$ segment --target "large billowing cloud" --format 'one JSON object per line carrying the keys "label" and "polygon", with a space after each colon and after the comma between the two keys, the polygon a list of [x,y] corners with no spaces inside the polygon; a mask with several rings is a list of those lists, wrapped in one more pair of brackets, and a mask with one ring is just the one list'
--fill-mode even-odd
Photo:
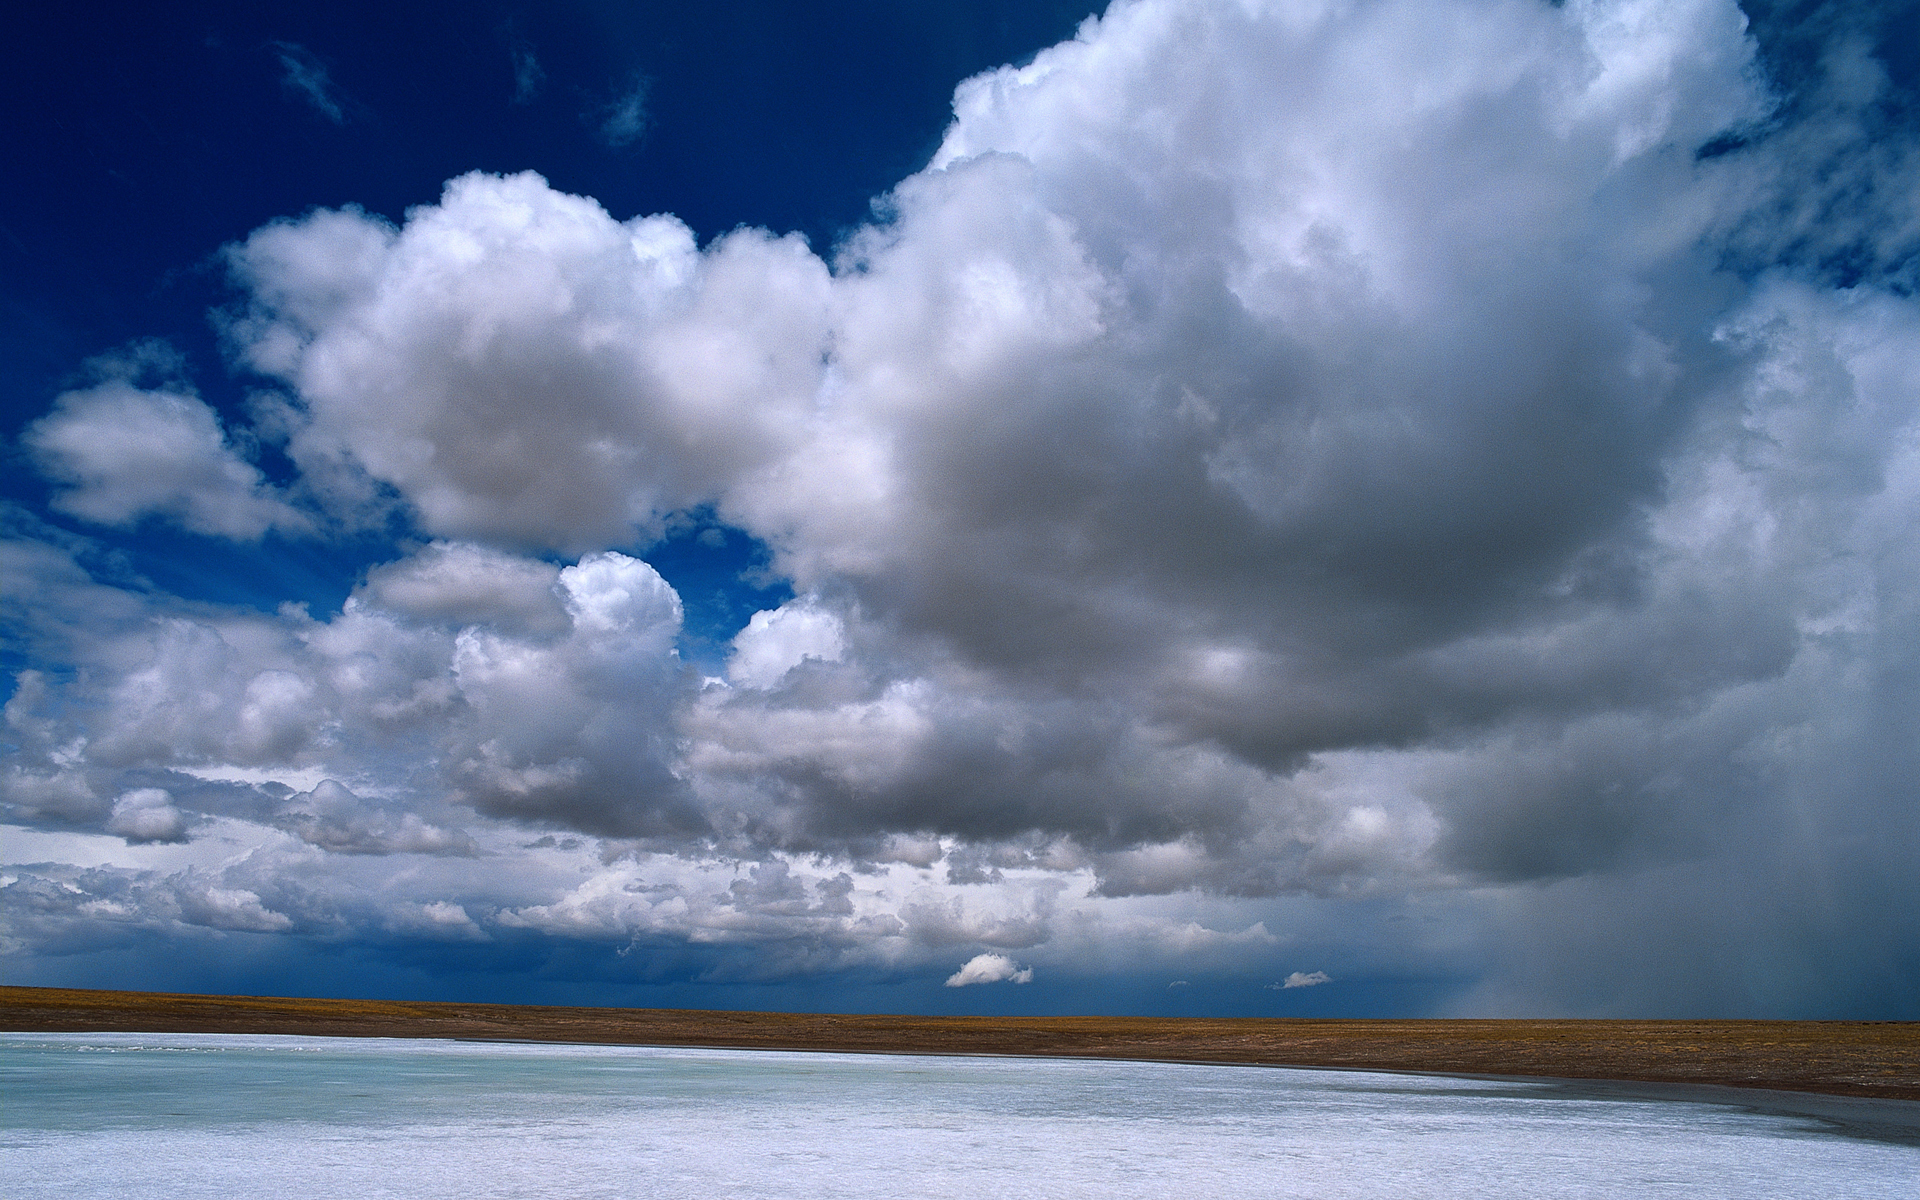
{"label": "large billowing cloud", "polygon": [[[1915,961],[1916,768],[1920,310],[1910,298],[1912,146],[1874,107],[1889,82],[1853,40],[1836,39],[1803,103],[1773,95],[1733,3],[1123,3],[1029,64],[966,81],[941,149],[828,264],[798,239],[742,229],[704,247],[672,216],[622,220],[533,176],[466,175],[397,228],[350,209],[267,226],[233,249],[236,355],[280,390],[255,410],[301,473],[292,501],[266,486],[193,397],[112,383],[65,396],[29,437],[68,514],[111,525],[154,513],[221,536],[374,527],[396,511],[428,542],[373,570],[339,614],[215,612],[92,582],[70,548],[27,537],[13,551],[43,602],[20,618],[48,659],[8,704],[14,820],[183,856],[219,822],[259,831],[243,866],[45,870],[21,943],[63,945],[88,904],[119,904],[138,921],[319,932],[354,910],[384,938],[554,937],[629,947],[758,945],[758,960],[714,959],[712,979],[866,966],[929,970],[1034,960],[1084,970],[1118,940],[1154,963],[1284,944],[1262,921],[1299,895],[1412,908],[1456,933],[1405,933],[1403,957],[1485,977],[1464,1003],[1491,1009],[1791,1011],[1838,987],[1858,1012],[1899,1002],[1893,963]],[[680,598],[633,550],[702,505],[767,543],[798,597],[741,629],[719,679],[679,660]],[[376,882],[377,862],[432,860],[433,892]],[[1395,960],[1374,908],[1356,938]],[[532,863],[512,885],[486,875],[505,861]]]}

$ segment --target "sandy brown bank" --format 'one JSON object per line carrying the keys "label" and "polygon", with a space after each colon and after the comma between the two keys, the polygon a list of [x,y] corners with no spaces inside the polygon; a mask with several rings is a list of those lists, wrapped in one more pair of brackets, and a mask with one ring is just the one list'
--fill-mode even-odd
{"label": "sandy brown bank", "polygon": [[597,1008],[198,995],[0,986],[0,1030],[23,1032],[180,1032],[412,1037],[923,1054],[1001,1054],[1348,1068],[1719,1085],[1920,1101],[1920,1023],[1828,1021],[1410,1020],[1226,1019],[1094,1017],[938,1017]]}

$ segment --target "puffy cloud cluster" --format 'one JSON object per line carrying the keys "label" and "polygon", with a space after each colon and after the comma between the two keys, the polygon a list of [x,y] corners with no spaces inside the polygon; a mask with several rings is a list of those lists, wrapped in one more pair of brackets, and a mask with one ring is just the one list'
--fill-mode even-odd
{"label": "puffy cloud cluster", "polygon": [[[472,806],[484,813],[549,820],[615,835],[699,826],[672,771],[671,707],[689,684],[674,647],[682,619],[678,597],[652,567],[618,552],[604,552],[562,569],[470,546],[436,544],[376,571],[333,619],[321,623],[292,606],[272,616],[225,610],[160,613],[66,648],[67,661],[81,675],[57,698],[41,673],[25,675],[6,713],[21,744],[11,769],[12,801],[26,816],[83,823],[106,803],[103,790],[124,774],[164,770],[219,775],[238,769],[276,780],[319,771]],[[453,849],[460,839],[420,823],[417,815],[376,815],[331,779],[299,796],[303,836],[321,845]],[[42,595],[55,594],[59,576],[79,573],[71,560],[22,563],[24,583]],[[99,607],[110,588],[73,587],[74,604]],[[46,711],[63,703],[86,706],[63,722]]]}
{"label": "puffy cloud cluster", "polygon": [[[527,825],[604,840],[588,881],[490,908],[416,895],[384,928],[783,946],[792,971],[921,958],[882,945],[982,947],[948,984],[1024,979],[1004,950],[1060,939],[1059,912],[1155,912],[1147,897],[1221,895],[1246,919],[1267,898],[1306,894],[1373,903],[1466,887],[1453,920],[1501,924],[1512,944],[1629,936],[1598,895],[1671,886],[1676,863],[1736,896],[1769,896],[1791,860],[1825,889],[1776,913],[1802,947],[1876,909],[1911,954],[1916,900],[1890,845],[1911,845],[1920,495],[1920,310],[1900,285],[1912,229],[1886,217],[1915,183],[1911,139],[1857,134],[1885,80],[1855,46],[1830,53],[1816,102],[1796,110],[1768,92],[1740,11],[1728,0],[1476,3],[1140,0],[1089,21],[1075,40],[961,85],[944,145],[828,263],[798,239],[741,229],[703,247],[670,215],[621,220],[532,176],[466,175],[398,227],[348,208],[269,225],[232,249],[235,353],[281,392],[256,404],[257,427],[299,470],[296,501],[272,489],[191,394],[112,381],[65,395],[27,438],[65,513],[109,525],[155,515],[224,537],[376,525],[397,510],[429,542],[371,571],[338,615],[200,610],[94,584],[59,546],[22,544],[49,668],[24,676],[6,715],[19,745],[7,784],[15,820],[163,845],[191,837],[201,813],[259,822],[322,854],[470,859],[490,830]],[[632,550],[698,507],[765,542],[798,596],[737,632],[722,677],[702,680],[679,658],[680,597]],[[1858,166],[1846,242],[1866,269],[1836,289],[1794,180],[1809,156]],[[1600,982],[1562,986],[1507,962],[1482,1004],[1613,1004]],[[1698,926],[1649,934],[1676,948],[1730,935],[1740,915],[1701,907]],[[930,892],[854,902],[855,879],[915,872]],[[238,885],[177,911],[251,913],[271,892]],[[756,865],[718,893],[673,874],[731,861]],[[1125,937],[1172,947],[1191,923],[1154,917]],[[54,626],[54,596],[70,595],[86,638]],[[1728,1009],[1793,999],[1712,992]],[[231,785],[192,801],[181,777]]]}

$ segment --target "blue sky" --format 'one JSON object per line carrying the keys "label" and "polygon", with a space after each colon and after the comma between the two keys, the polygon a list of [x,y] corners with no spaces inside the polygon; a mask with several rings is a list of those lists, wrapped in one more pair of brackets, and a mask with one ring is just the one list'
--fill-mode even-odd
{"label": "blue sky", "polygon": [[1137,0],[1098,15],[1072,4],[149,6],[137,14],[31,13],[4,52],[13,185],[0,197],[7,672],[0,947],[9,983],[755,1008],[1316,1015],[1564,1014],[1913,1017],[1920,948],[1916,503],[1920,503],[1914,5]]}

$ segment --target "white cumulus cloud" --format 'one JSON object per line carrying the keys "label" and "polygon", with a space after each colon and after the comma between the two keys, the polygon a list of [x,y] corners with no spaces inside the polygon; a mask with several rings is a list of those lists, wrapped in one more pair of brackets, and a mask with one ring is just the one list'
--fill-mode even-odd
{"label": "white cumulus cloud", "polygon": [[120,835],[129,842],[175,842],[185,840],[188,823],[188,816],[173,804],[173,798],[166,790],[158,788],[142,788],[127,792],[117,799],[104,827],[106,832]]}
{"label": "white cumulus cloud", "polygon": [[740,685],[763,690],[775,686],[791,670],[809,659],[829,663],[841,661],[845,651],[844,627],[839,615],[802,602],[754,613],[747,625],[733,640],[733,652],[727,667],[729,679]]}
{"label": "white cumulus cloud", "polygon": [[1030,983],[1033,977],[1032,967],[1020,968],[1008,956],[991,953],[982,953],[969,960],[945,981],[946,987],[960,987],[1006,981],[1018,984]]}
{"label": "white cumulus cloud", "polygon": [[237,454],[211,407],[184,388],[143,389],[123,380],[111,380],[90,388],[61,394],[52,413],[31,424],[22,437],[43,473],[65,487],[53,500],[55,509],[104,525],[130,525],[147,516],[165,516],[196,532],[241,539],[256,539],[270,529],[301,533],[311,528],[310,520],[280,497],[258,469]]}

